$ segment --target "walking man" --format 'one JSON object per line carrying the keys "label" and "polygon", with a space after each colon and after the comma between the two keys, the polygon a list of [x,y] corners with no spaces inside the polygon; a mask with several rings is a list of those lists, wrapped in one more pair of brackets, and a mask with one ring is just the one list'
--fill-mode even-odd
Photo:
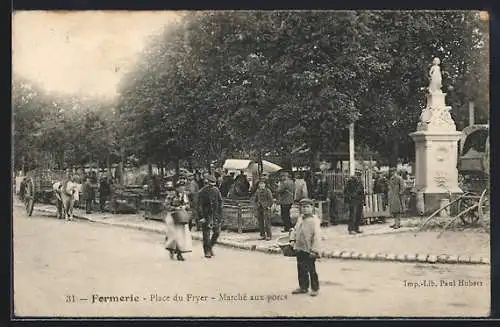
{"label": "walking man", "polygon": [[101,213],[104,213],[105,209],[105,204],[109,197],[111,192],[110,191],[110,186],[106,178],[102,178],[99,185],[99,201],[100,209]]}
{"label": "walking man", "polygon": [[216,184],[216,178],[211,175],[206,176],[207,184],[200,190],[198,198],[198,212],[199,224],[202,228],[203,240],[203,248],[206,259],[214,256],[213,247],[216,243],[220,233],[222,220],[222,207],[223,203],[222,196]]}
{"label": "walking man", "polygon": [[395,168],[390,169],[391,176],[389,181],[388,190],[388,202],[391,215],[394,217],[394,224],[389,227],[395,229],[399,229],[401,226],[401,220],[400,216],[403,211],[403,203],[402,199],[405,189],[404,181]]}
{"label": "walking man", "polygon": [[283,172],[281,176],[281,180],[278,189],[279,201],[281,208],[281,216],[284,226],[283,232],[289,232],[292,224],[290,215],[290,211],[292,204],[294,200],[294,192],[295,190],[294,186],[294,182],[290,178],[288,172]]}
{"label": "walking man", "polygon": [[365,201],[364,187],[361,180],[361,171],[356,171],[355,176],[352,176],[348,181],[344,189],[344,198],[349,208],[349,215],[350,215],[348,227],[348,231],[350,235],[363,232],[359,228],[362,216],[362,211]]}
{"label": "walking man", "polygon": [[55,194],[56,198],[56,202],[57,216],[58,219],[63,219],[64,217],[64,213],[63,202],[61,194],[62,190],[62,183],[58,181],[53,184],[53,190]]}
{"label": "walking man", "polygon": [[190,223],[189,224],[189,230],[191,230],[194,226],[198,232],[200,228],[197,223],[198,221],[197,217],[198,215],[198,200],[199,186],[194,177],[194,174],[191,173],[187,175],[188,182],[187,189],[189,195],[189,199],[192,210],[192,218]]}
{"label": "walking man", "polygon": [[265,178],[262,177],[259,181],[258,188],[255,194],[255,200],[257,207],[257,212],[259,224],[260,236],[260,240],[271,240],[272,236],[271,229],[270,213],[270,209],[273,203],[273,199],[271,191],[267,187]]}
{"label": "walking man", "polygon": [[87,214],[91,214],[92,212],[93,189],[91,182],[91,178],[87,176],[84,183],[82,187],[82,193],[85,204],[85,209]]}

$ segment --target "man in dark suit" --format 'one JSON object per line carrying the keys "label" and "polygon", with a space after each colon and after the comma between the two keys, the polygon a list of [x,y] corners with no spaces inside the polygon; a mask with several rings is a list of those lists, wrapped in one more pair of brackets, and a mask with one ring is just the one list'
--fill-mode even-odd
{"label": "man in dark suit", "polygon": [[220,192],[216,185],[216,178],[212,175],[206,176],[207,184],[199,191],[198,202],[198,221],[202,228],[203,240],[203,248],[206,259],[214,256],[213,247],[216,243],[221,230],[222,216],[222,210],[223,200]]}
{"label": "man in dark suit", "polygon": [[287,232],[291,230],[292,224],[290,214],[290,210],[294,200],[294,193],[295,189],[293,180],[289,176],[288,172],[285,171],[281,173],[281,180],[279,184],[278,191],[278,195],[279,201],[281,208],[281,217],[283,221],[284,227],[283,232]]}
{"label": "man in dark suit", "polygon": [[351,235],[363,232],[358,228],[361,222],[362,214],[362,210],[365,203],[365,199],[364,188],[363,184],[361,180],[361,171],[356,171],[355,176],[351,176],[345,186],[344,191],[344,202],[348,205],[349,209],[349,218],[348,231],[350,235]]}

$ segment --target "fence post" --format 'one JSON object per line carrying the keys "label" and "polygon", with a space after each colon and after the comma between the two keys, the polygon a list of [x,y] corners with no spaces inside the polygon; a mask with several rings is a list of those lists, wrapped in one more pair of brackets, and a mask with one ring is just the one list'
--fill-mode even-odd
{"label": "fence post", "polygon": [[354,151],[355,146],[354,139],[354,123],[349,124],[349,172],[350,176],[353,176],[355,172],[355,158]]}

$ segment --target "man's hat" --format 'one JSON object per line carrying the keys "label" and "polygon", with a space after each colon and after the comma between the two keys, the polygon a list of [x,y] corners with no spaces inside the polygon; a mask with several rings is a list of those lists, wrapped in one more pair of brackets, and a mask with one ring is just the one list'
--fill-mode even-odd
{"label": "man's hat", "polygon": [[216,183],[216,179],[215,176],[211,175],[206,175],[205,178],[206,178],[208,182],[212,183]]}
{"label": "man's hat", "polygon": [[299,201],[300,205],[314,205],[314,201],[313,200],[308,198],[305,198]]}

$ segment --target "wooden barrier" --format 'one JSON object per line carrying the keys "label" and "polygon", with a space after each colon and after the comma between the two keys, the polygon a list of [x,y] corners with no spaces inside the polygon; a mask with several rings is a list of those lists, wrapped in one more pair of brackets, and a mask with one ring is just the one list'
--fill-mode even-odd
{"label": "wooden barrier", "polygon": [[365,194],[365,204],[363,208],[363,224],[369,224],[375,222],[385,222],[385,218],[390,217],[389,208],[384,206],[384,194]]}
{"label": "wooden barrier", "polygon": [[146,200],[141,200],[144,205],[144,218],[147,219],[160,221],[164,221],[165,215],[164,200],[144,199]]}
{"label": "wooden barrier", "polygon": [[255,210],[255,205],[249,200],[233,200],[225,199],[223,205],[222,213],[223,219],[223,223],[222,227],[239,233],[246,232],[255,231],[259,229],[258,219]]}

